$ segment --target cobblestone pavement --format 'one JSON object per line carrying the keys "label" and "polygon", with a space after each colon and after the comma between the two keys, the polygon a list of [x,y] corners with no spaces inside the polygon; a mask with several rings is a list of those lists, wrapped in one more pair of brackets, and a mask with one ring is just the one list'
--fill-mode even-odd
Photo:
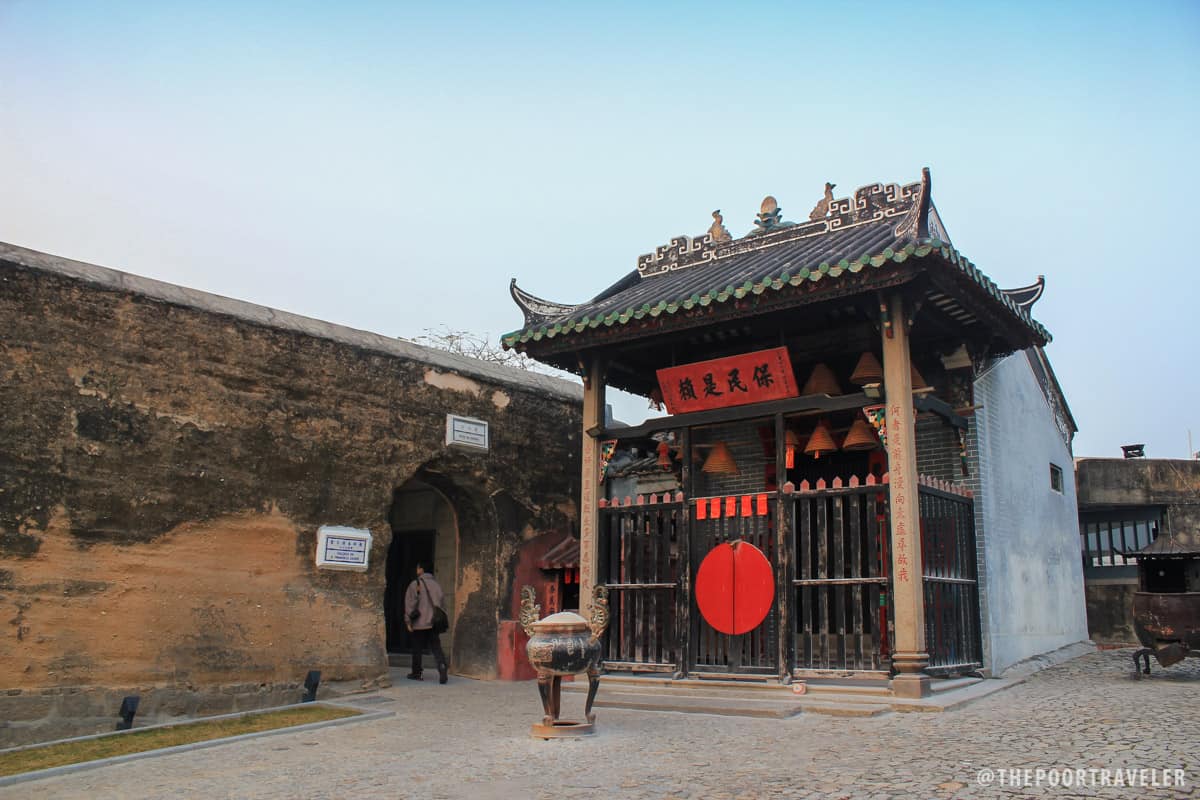
{"label": "cobblestone pavement", "polygon": [[[1094,653],[1034,675],[1019,686],[945,713],[894,713],[874,718],[843,718],[810,714],[779,720],[599,709],[598,734],[582,740],[531,740],[528,726],[541,715],[535,685],[454,680],[446,686],[405,681],[378,693],[396,701],[368,706],[396,711],[394,718],[275,736],[0,788],[0,798],[470,798],[474,800],[565,797],[688,798],[719,800],[774,798],[1162,797],[1200,797],[1200,660],[1193,659],[1139,680],[1132,678],[1128,650]],[[1185,788],[1008,786],[1002,771],[1103,768],[1187,770]],[[564,695],[564,716],[581,713],[581,695]],[[993,770],[993,783],[980,784],[981,770]]]}

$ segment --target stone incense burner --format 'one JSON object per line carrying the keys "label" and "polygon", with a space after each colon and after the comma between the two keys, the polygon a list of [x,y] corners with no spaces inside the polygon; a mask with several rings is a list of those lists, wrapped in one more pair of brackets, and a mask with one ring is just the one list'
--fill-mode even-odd
{"label": "stone incense burner", "polygon": [[[520,622],[529,638],[527,655],[538,676],[538,687],[544,710],[543,722],[533,725],[532,735],[538,738],[552,738],[593,733],[595,718],[592,708],[599,684],[599,667],[601,659],[601,638],[609,622],[606,586],[596,586],[590,622],[574,612],[560,612],[539,620],[540,610],[533,587],[525,585],[521,592]],[[585,708],[585,722],[560,721],[562,676],[587,672],[589,685]]]}

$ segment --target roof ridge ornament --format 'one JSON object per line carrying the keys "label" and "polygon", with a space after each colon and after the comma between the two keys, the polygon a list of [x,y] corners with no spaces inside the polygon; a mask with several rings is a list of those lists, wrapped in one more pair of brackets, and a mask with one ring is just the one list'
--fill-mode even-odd
{"label": "roof ridge ornament", "polygon": [[918,241],[930,239],[929,220],[931,204],[931,175],[929,167],[924,167],[922,171],[922,178],[919,185],[916,201],[909,210],[904,219],[895,227],[894,232],[897,237],[908,237]]}
{"label": "roof ridge ornament", "polygon": [[510,280],[510,293],[516,303],[521,309],[525,318],[526,327],[539,325],[549,320],[568,315],[581,305],[567,305],[550,302],[532,295],[520,289],[515,278]]}
{"label": "roof ridge ornament", "polygon": [[1042,296],[1045,286],[1045,275],[1039,275],[1035,283],[1025,286],[1012,289],[1000,290],[1006,295],[1020,308],[1029,313],[1032,306]]}
{"label": "roof ridge ornament", "polygon": [[830,206],[834,199],[833,190],[837,185],[830,182],[826,182],[823,198],[816,204],[809,217],[810,221],[816,221],[823,220],[828,214]]}
{"label": "roof ridge ornament", "polygon": [[[876,183],[860,187],[851,196],[835,199],[833,192],[836,184],[827,181],[824,196],[810,214],[810,220],[799,224],[783,220],[780,206],[774,196],[765,196],[751,232],[740,238],[725,238],[728,234],[719,210],[713,212],[714,225],[700,237],[679,236],[650,253],[638,257],[637,274],[643,278],[787,243],[803,238],[819,236],[886,219],[896,220],[895,235],[917,239],[914,226],[920,226],[923,205],[925,239],[936,238],[948,244],[949,240],[932,204],[929,192],[929,170],[925,168],[922,181],[905,185]],[[915,232],[905,233],[910,227]]]}
{"label": "roof ridge ornament", "polygon": [[642,278],[664,273],[711,260],[715,257],[717,243],[710,231],[695,238],[684,235],[673,237],[667,245],[660,246],[652,253],[640,255],[637,260],[637,270]]}
{"label": "roof ridge ornament", "polygon": [[782,213],[775,196],[768,195],[763,200],[760,206],[760,211],[757,215],[754,224],[757,228],[749,235],[755,235],[770,232],[779,228],[791,226],[793,223],[782,221]]}
{"label": "roof ridge ornament", "polygon": [[719,209],[712,211],[712,216],[714,221],[708,230],[708,234],[714,242],[719,243],[727,242],[733,240],[728,230],[723,224],[723,217]]}

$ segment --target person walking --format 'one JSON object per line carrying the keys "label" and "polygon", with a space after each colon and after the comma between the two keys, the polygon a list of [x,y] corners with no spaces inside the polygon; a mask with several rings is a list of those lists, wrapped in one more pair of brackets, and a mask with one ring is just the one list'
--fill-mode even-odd
{"label": "person walking", "polygon": [[407,588],[405,596],[405,621],[412,640],[412,670],[406,677],[412,680],[422,680],[422,651],[428,646],[435,660],[441,685],[448,682],[448,669],[444,653],[441,646],[439,633],[433,631],[434,607],[443,608],[444,592],[432,574],[426,572],[423,564],[417,563],[416,576]]}

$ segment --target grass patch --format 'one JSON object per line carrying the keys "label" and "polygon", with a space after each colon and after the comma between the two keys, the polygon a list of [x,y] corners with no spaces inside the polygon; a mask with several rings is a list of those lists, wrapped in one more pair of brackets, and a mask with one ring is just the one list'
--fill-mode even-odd
{"label": "grass patch", "polygon": [[321,705],[309,705],[304,707],[270,712],[247,714],[238,717],[178,724],[159,728],[112,734],[82,741],[51,744],[8,753],[0,754],[0,777],[55,767],[181,745],[354,716],[363,713],[353,709]]}

